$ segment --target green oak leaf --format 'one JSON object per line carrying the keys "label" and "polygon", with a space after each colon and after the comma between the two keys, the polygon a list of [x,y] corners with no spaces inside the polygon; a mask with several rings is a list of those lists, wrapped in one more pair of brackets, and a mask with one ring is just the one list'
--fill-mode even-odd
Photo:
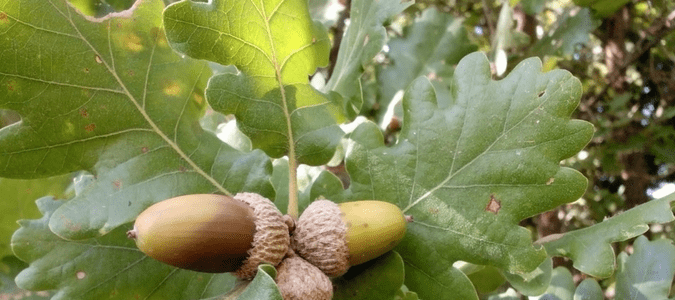
{"label": "green oak leaf", "polygon": [[86,15],[91,16],[101,17],[107,14],[112,13],[118,11],[122,11],[127,9],[131,7],[136,0],[67,0],[81,12]]}
{"label": "green oak leaf", "polygon": [[84,299],[117,299],[121,300],[136,299],[200,299],[225,293],[234,285],[235,277],[229,274],[210,274],[178,269],[152,259],[138,250],[133,241],[125,236],[129,226],[122,226],[101,237],[77,241],[64,240],[50,231],[48,224],[52,215],[67,202],[44,196],[36,201],[38,208],[44,214],[40,220],[20,220],[21,228],[16,231],[12,239],[12,249],[17,257],[29,263],[29,267],[24,270],[14,279],[19,287],[31,290],[57,290],[52,300],[63,299],[71,300]]}
{"label": "green oak leaf", "polygon": [[396,94],[403,91],[412,81],[420,76],[427,76],[435,87],[438,97],[447,95],[452,81],[451,77],[455,66],[464,56],[476,50],[476,46],[470,42],[463,20],[441,12],[434,8],[429,8],[422,12],[410,27],[406,27],[405,38],[394,38],[387,43],[389,50],[387,55],[391,63],[382,67],[378,74],[378,80],[381,94],[379,102],[381,109],[380,122],[388,110],[387,108]]}
{"label": "green oak leaf", "polygon": [[57,235],[70,239],[87,238],[107,233],[121,225],[132,221],[143,209],[156,202],[178,195],[196,193],[233,193],[244,190],[255,191],[269,197],[275,195],[270,181],[271,163],[261,150],[243,153],[232,148],[201,128],[198,122],[206,107],[203,91],[211,71],[206,63],[180,57],[172,51],[163,34],[161,15],[163,5],[161,0],[144,0],[136,2],[130,10],[109,15],[102,19],[85,18],[64,0],[0,0],[0,104],[0,108],[12,109],[22,115],[22,121],[0,129],[0,176],[19,178],[46,177],[84,169],[96,176],[96,183],[53,213],[50,227]]}
{"label": "green oak leaf", "polygon": [[605,278],[611,276],[615,268],[615,254],[611,243],[628,240],[644,233],[649,229],[648,223],[666,223],[675,220],[669,204],[675,199],[675,193],[665,197],[645,203],[595,225],[563,234],[550,236],[540,239],[537,243],[543,244],[550,256],[565,256],[571,259],[575,268],[587,274],[600,278]]}
{"label": "green oak leaf", "polygon": [[594,30],[601,24],[601,20],[594,18],[589,9],[582,9],[573,14],[567,10],[551,31],[533,45],[529,50],[533,55],[537,55],[541,57],[548,55],[569,56],[578,50],[578,46],[588,44],[590,33]]}
{"label": "green oak leaf", "polygon": [[611,16],[618,10],[625,5],[631,1],[629,0],[574,0],[575,4],[580,6],[592,8],[597,16],[601,18],[605,18]]}
{"label": "green oak leaf", "polygon": [[478,293],[482,294],[486,294],[490,293],[494,291],[502,285],[506,281],[504,277],[500,272],[500,270],[492,266],[481,266],[481,268],[472,273],[467,273],[467,276],[471,281],[475,288]]}
{"label": "green oak leaf", "polygon": [[404,123],[398,142],[393,147],[386,147],[379,129],[374,123],[364,123],[350,135],[351,143],[346,154],[346,167],[351,179],[350,187],[342,193],[338,192],[335,179],[315,181],[312,193],[337,201],[372,199],[388,201],[401,207],[404,213],[413,217],[405,237],[396,249],[404,258],[406,269],[406,285],[423,298],[437,298],[446,283],[457,278],[453,263],[459,260],[482,265],[491,265],[513,273],[525,273],[536,269],[547,256],[544,247],[533,245],[528,229],[517,226],[520,220],[575,200],[584,193],[587,181],[578,171],[560,166],[560,161],[577,153],[592,138],[593,128],[588,122],[568,119],[578,104],[581,93],[581,83],[567,71],[557,70],[541,74],[541,60],[534,58],[523,61],[503,80],[492,81],[488,60],[484,54],[474,53],[463,58],[455,70],[450,101],[443,103],[437,100],[432,84],[425,78],[416,79],[407,90],[403,99]]}
{"label": "green oak leaf", "polygon": [[334,292],[333,300],[338,300],[342,299],[349,300],[392,300],[400,290],[404,280],[404,265],[403,260],[399,254],[394,251],[390,251],[382,256],[363,264],[351,267],[347,273],[340,277],[333,280]]}
{"label": "green oak leaf", "polygon": [[669,295],[675,273],[675,247],[672,240],[664,239],[649,241],[645,236],[640,236],[635,241],[633,254],[629,256],[623,251],[618,257],[618,268],[616,276],[616,299],[635,299],[633,300],[668,299]]}
{"label": "green oak leaf", "polygon": [[67,186],[71,183],[71,174],[57,176],[43,179],[32,179],[34,180],[0,178],[0,210],[2,213],[2,218],[0,218],[0,258],[12,254],[9,244],[13,232],[19,228],[15,220],[30,218],[37,218],[41,216],[34,203],[36,198],[46,195],[50,195],[59,199],[64,199]]}
{"label": "green oak leaf", "polygon": [[604,300],[604,294],[601,287],[595,279],[587,278],[578,285],[575,291],[573,300]]}
{"label": "green oak leaf", "polygon": [[253,147],[262,149],[269,155],[276,158],[287,155],[297,158],[300,163],[319,165],[329,161],[343,133],[337,124],[344,121],[342,100],[337,93],[323,94],[309,85],[308,76],[314,73],[317,67],[327,64],[330,45],[326,30],[320,23],[311,21],[306,0],[262,0],[250,1],[214,0],[207,3],[188,1],[182,1],[168,6],[163,14],[168,39],[174,49],[194,58],[204,59],[224,65],[234,65],[240,70],[240,74],[218,74],[210,80],[206,93],[209,103],[215,110],[225,114],[235,114],[239,128],[251,138]]}
{"label": "green oak leaf", "polygon": [[350,11],[350,22],[339,46],[338,55],[333,72],[323,90],[339,92],[345,100],[345,109],[350,119],[354,119],[359,112],[364,101],[361,80],[365,65],[369,63],[382,49],[385,43],[387,35],[383,24],[415,2],[411,0],[383,0],[379,1],[365,0],[352,0]]}
{"label": "green oak leaf", "polygon": [[261,300],[265,299],[270,300],[283,300],[275,282],[276,270],[272,265],[262,265],[258,267],[258,272],[247,288],[237,299],[244,300]]}
{"label": "green oak leaf", "polygon": [[273,266],[266,264],[258,266],[258,271],[255,277],[250,281],[238,281],[233,289],[225,295],[209,298],[206,300],[283,300],[281,295],[275,282],[276,270]]}
{"label": "green oak leaf", "polygon": [[551,282],[546,292],[538,299],[557,300],[573,300],[574,295],[576,287],[575,287],[572,275],[569,270],[563,267],[558,267],[554,269],[553,268]]}
{"label": "green oak leaf", "polygon": [[502,273],[508,282],[522,294],[528,296],[535,296],[543,294],[549,286],[551,279],[553,267],[552,259],[549,257],[539,266],[533,271],[523,275],[519,274],[514,274],[506,272]]}

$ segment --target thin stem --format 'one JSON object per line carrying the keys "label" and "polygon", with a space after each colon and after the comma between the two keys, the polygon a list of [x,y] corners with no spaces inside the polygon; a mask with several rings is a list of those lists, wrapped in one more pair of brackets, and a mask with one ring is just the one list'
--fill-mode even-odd
{"label": "thin stem", "polygon": [[299,214],[298,203],[297,168],[297,160],[295,152],[295,144],[291,119],[288,107],[288,101],[285,90],[284,83],[281,71],[281,66],[278,61],[275,48],[274,40],[272,37],[272,33],[269,27],[269,18],[265,15],[263,15],[265,22],[268,38],[272,46],[272,61],[275,71],[276,79],[280,89],[283,111],[286,118],[288,145],[289,171],[289,200],[287,210],[287,214],[291,216],[294,220],[297,220]]}
{"label": "thin stem", "polygon": [[294,147],[290,147],[289,156],[289,198],[288,203],[287,214],[291,216],[295,220],[297,220],[299,216],[298,201],[298,192],[297,173],[297,169],[298,165],[294,153]]}

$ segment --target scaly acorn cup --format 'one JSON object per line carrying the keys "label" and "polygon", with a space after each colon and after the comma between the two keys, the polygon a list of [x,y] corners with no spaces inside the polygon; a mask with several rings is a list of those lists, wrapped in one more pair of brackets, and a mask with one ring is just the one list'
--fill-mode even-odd
{"label": "scaly acorn cup", "polygon": [[377,257],[393,249],[404,236],[407,222],[406,218],[396,205],[386,202],[373,200],[349,202],[339,204],[326,200],[317,200],[307,207],[296,223],[296,228],[291,239],[291,245],[298,255],[317,267],[330,277],[336,277],[344,274],[350,266],[361,264]]}
{"label": "scaly acorn cup", "polygon": [[333,286],[328,276],[315,266],[291,252],[277,267],[277,275],[275,280],[284,300],[328,300],[332,299],[333,293]]}
{"label": "scaly acorn cup", "polygon": [[281,214],[271,201],[257,194],[251,193],[240,193],[232,197],[213,194],[200,194],[179,196],[155,204],[149,207],[138,216],[133,229],[126,233],[131,238],[135,239],[138,248],[148,256],[173,266],[196,271],[214,273],[234,272],[236,276],[242,279],[252,278],[257,273],[257,266],[262,263],[279,264],[288,251],[290,240],[288,228]]}

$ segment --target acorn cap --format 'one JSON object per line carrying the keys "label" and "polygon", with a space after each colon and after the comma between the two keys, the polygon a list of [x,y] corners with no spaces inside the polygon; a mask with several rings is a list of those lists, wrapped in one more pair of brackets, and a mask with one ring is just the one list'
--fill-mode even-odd
{"label": "acorn cap", "polygon": [[277,275],[275,280],[284,300],[328,300],[332,299],[333,293],[333,287],[329,277],[316,267],[307,261],[296,255],[290,254],[277,266]]}
{"label": "acorn cap", "polygon": [[256,231],[254,235],[252,247],[248,252],[248,256],[241,267],[234,273],[238,278],[247,279],[254,277],[257,272],[258,265],[268,263],[276,266],[280,263],[288,251],[290,242],[289,230],[281,213],[272,203],[269,199],[265,198],[258,194],[254,193],[238,193],[233,198],[248,204],[253,210]]}
{"label": "acorn cap", "polygon": [[347,228],[341,216],[342,212],[337,204],[328,200],[317,200],[308,206],[302,214],[296,223],[296,228],[293,234],[292,241],[292,248],[303,258],[318,268],[330,277],[336,277],[346,273],[349,267],[349,250],[347,242]]}

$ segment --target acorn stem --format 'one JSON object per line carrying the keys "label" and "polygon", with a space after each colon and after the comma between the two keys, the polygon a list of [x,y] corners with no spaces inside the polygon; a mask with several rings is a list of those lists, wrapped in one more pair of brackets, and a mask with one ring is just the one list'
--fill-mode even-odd
{"label": "acorn stem", "polygon": [[294,154],[294,151],[290,151],[289,154],[289,197],[288,201],[287,214],[291,216],[295,220],[297,220],[299,216],[298,199],[298,192],[297,171],[298,165],[297,160]]}

